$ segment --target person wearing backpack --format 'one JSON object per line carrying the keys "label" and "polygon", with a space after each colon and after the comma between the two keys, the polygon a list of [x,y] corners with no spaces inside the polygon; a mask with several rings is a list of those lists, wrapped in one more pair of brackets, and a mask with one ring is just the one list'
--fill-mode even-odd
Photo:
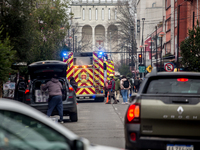
{"label": "person wearing backpack", "polygon": [[127,76],[122,76],[122,78],[120,82],[120,85],[122,94],[123,100],[122,104],[128,104],[128,99],[127,97],[128,93],[129,88],[130,90],[130,85],[131,85],[129,81],[126,77]]}

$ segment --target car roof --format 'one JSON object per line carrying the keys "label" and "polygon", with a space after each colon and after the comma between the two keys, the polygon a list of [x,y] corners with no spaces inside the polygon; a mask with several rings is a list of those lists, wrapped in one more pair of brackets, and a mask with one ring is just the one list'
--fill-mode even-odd
{"label": "car roof", "polygon": [[146,75],[146,77],[150,78],[148,77],[162,76],[193,76],[198,77],[199,76],[200,78],[200,73],[196,72],[186,72],[182,71],[180,72],[153,72]]}
{"label": "car roof", "polygon": [[66,63],[58,60],[44,60],[46,61],[41,61],[35,62],[30,64],[29,66],[34,66],[46,64],[56,64],[60,65],[58,64],[62,65],[66,65]]}
{"label": "car roof", "polygon": [[71,131],[59,124],[54,122],[50,119],[44,114],[33,108],[23,103],[19,102],[18,101],[4,98],[0,98],[0,110],[5,110],[14,112],[18,112],[27,116],[29,116],[47,125],[56,130],[67,137],[68,139],[73,140],[78,138],[78,136]]}

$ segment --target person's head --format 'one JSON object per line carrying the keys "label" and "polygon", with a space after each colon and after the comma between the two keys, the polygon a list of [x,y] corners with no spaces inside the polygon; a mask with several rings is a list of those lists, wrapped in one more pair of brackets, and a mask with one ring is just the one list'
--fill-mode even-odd
{"label": "person's head", "polygon": [[70,79],[71,80],[73,80],[75,78],[71,76]]}
{"label": "person's head", "polygon": [[126,78],[125,74],[124,76],[123,74],[122,79]]}
{"label": "person's head", "polygon": [[54,73],[53,78],[57,79],[58,77],[56,73],[55,75]]}
{"label": "person's head", "polygon": [[112,74],[111,73],[109,77],[112,79],[114,78],[114,75]]}

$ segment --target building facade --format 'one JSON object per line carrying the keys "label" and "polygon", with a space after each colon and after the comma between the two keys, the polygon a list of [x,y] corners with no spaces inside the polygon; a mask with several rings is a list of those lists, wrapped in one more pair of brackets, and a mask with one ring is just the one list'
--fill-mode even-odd
{"label": "building facade", "polygon": [[114,41],[114,37],[118,32],[118,27],[115,25],[111,25],[112,22],[117,20],[117,0],[97,0],[99,1],[93,0],[83,0],[81,1],[73,1],[71,5],[71,12],[73,13],[72,24],[72,28],[77,28],[77,32],[74,33],[77,38],[77,44],[81,47],[81,51],[91,51],[102,50],[108,52],[112,51],[114,50],[116,45],[117,45],[117,41],[113,42]]}

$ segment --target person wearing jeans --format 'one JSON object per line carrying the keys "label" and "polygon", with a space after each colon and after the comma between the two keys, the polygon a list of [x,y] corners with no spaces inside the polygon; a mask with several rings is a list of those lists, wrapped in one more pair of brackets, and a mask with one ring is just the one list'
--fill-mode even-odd
{"label": "person wearing jeans", "polygon": [[122,105],[123,104],[128,104],[128,100],[127,95],[128,97],[128,91],[131,87],[131,85],[129,81],[126,77],[127,76],[122,76],[122,78],[120,82],[120,86],[123,99]]}
{"label": "person wearing jeans", "polygon": [[46,91],[48,89],[49,96],[48,105],[47,116],[49,116],[50,117],[55,107],[57,109],[60,117],[60,122],[63,123],[64,123],[63,120],[63,111],[62,94],[62,85],[58,79],[56,73],[53,78],[45,84],[43,84],[41,85],[41,89],[42,91]]}

